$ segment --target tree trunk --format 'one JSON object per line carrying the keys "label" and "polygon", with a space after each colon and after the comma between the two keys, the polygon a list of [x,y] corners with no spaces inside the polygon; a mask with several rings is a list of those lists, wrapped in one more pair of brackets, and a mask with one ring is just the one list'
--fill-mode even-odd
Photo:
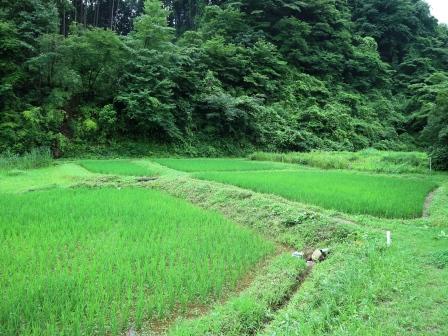
{"label": "tree trunk", "polygon": [[74,14],[74,21],[76,24],[77,20],[77,1],[75,0],[73,0]]}
{"label": "tree trunk", "polygon": [[62,33],[65,38],[66,34],[66,13],[65,4],[64,2],[62,13],[63,17],[62,22]]}
{"label": "tree trunk", "polygon": [[113,30],[114,14],[114,12],[115,0],[112,0],[111,16],[110,29]]}
{"label": "tree trunk", "polygon": [[88,1],[86,0],[86,2],[84,6],[84,26],[87,27],[87,19],[88,5]]}
{"label": "tree trunk", "polygon": [[97,1],[96,6],[94,21],[94,26],[97,27],[98,27],[99,19],[100,3],[101,2]]}

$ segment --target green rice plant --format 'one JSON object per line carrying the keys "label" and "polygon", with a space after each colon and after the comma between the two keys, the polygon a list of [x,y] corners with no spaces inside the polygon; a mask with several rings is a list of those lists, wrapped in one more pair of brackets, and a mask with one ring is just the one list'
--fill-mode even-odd
{"label": "green rice plant", "polygon": [[290,169],[291,167],[287,165],[284,165],[272,162],[258,162],[241,159],[211,159],[207,158],[199,159],[173,159],[170,158],[166,159],[154,159],[153,161],[170,168],[182,171],[189,172],[216,171],[244,171],[267,170]]}
{"label": "green rice plant", "polygon": [[92,174],[78,165],[73,163],[65,163],[37,169],[23,170],[12,170],[5,172],[0,172],[0,192],[5,193],[16,193],[45,188],[49,188],[57,186],[66,187],[80,182],[79,181],[92,175]]}
{"label": "green rice plant", "polygon": [[291,257],[291,253],[287,252],[276,257],[268,266],[261,270],[263,273],[259,274],[252,284],[237,297],[233,298],[224,304],[217,307],[210,313],[195,320],[188,319],[178,322],[172,326],[168,333],[169,336],[225,335],[255,335],[273,315],[274,311],[280,307],[294,289],[298,282],[298,278],[306,273],[306,265],[305,260]]}
{"label": "green rice plant", "polygon": [[155,170],[151,169],[147,166],[141,165],[137,163],[130,160],[84,160],[80,161],[80,165],[90,171],[95,173],[106,174],[120,175],[137,176],[153,176],[159,173]]}
{"label": "green rice plant", "polygon": [[53,162],[53,160],[50,149],[46,147],[36,148],[22,155],[12,153],[8,152],[0,154],[0,171],[6,171],[15,169],[17,170],[38,168],[48,166]]}
{"label": "green rice plant", "polygon": [[248,159],[260,161],[273,161],[297,164],[306,165],[323,169],[350,169],[362,171],[367,171],[391,173],[429,173],[429,159],[426,153],[416,152],[401,152],[381,151],[373,149],[367,149],[359,152],[328,152],[320,151],[305,153],[298,152],[282,153],[275,153],[257,152],[250,155]]}
{"label": "green rice plant", "polygon": [[198,178],[217,181],[265,193],[276,194],[295,201],[321,206],[325,208],[356,214],[366,214],[389,218],[414,218],[422,215],[424,201],[428,193],[437,187],[436,183],[430,179],[397,177],[393,176],[373,175],[343,171],[301,170],[294,171],[282,171],[232,172],[206,172],[194,174]]}
{"label": "green rice plant", "polygon": [[154,190],[135,188],[123,188],[88,189],[83,188],[33,192],[18,194],[0,194],[0,245],[0,287],[2,291],[0,303],[0,335],[121,335],[132,326],[137,329],[149,322],[185,312],[192,305],[211,303],[236,286],[237,282],[259,261],[275,250],[274,245],[248,230],[235,225],[216,213],[203,211],[186,202]]}

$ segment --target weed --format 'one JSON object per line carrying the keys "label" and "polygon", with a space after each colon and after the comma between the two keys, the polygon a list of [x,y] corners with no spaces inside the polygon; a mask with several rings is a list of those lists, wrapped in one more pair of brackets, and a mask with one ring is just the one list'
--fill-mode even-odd
{"label": "weed", "polygon": [[430,254],[430,258],[431,264],[432,264],[436,267],[442,269],[448,266],[448,250],[443,251],[433,252],[434,253]]}
{"label": "weed", "polygon": [[43,147],[45,148],[37,148],[33,149],[29,152],[22,155],[15,154],[7,152],[0,155],[0,171],[28,169],[38,168],[48,166],[53,162],[53,159],[49,148]]}

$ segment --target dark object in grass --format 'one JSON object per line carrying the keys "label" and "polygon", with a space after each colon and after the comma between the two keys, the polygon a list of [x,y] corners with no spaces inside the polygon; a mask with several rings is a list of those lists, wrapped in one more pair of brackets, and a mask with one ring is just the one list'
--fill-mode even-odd
{"label": "dark object in grass", "polygon": [[138,182],[147,182],[154,181],[158,179],[157,177],[148,177],[144,176],[146,177],[140,177],[135,180]]}
{"label": "dark object in grass", "polygon": [[315,213],[307,212],[302,212],[300,213],[295,215],[288,218],[283,221],[283,225],[286,227],[292,227],[301,224],[305,221],[309,219],[313,219],[316,218],[316,214]]}

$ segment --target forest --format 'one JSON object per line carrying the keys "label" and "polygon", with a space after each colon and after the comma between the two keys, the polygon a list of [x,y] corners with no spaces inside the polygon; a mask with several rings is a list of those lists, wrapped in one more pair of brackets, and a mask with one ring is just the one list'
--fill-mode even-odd
{"label": "forest", "polygon": [[24,153],[36,148],[50,148],[54,157],[70,156],[98,146],[108,148],[124,143],[162,144],[192,156],[230,155],[245,149],[309,152],[315,150],[356,151],[368,148],[399,151],[424,150],[430,154],[436,168],[448,170],[448,26],[437,23],[424,0],[249,0],[243,1],[207,0],[0,0],[0,153]]}

